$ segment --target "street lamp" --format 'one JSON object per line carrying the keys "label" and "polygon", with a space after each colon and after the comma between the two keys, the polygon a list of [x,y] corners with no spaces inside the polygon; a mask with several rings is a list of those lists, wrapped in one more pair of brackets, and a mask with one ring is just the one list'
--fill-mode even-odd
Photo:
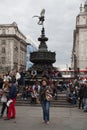
{"label": "street lamp", "polygon": [[74,59],[74,76],[77,80],[77,58],[75,50],[73,53]]}

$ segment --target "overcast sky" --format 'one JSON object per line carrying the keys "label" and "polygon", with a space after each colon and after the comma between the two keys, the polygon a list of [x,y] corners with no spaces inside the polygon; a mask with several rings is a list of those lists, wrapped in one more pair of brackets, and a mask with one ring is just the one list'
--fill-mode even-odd
{"label": "overcast sky", "polygon": [[47,41],[48,49],[48,50],[55,51],[56,53],[56,61],[55,65],[60,68],[65,68],[67,63],[69,67],[71,60],[71,53],[73,42],[73,31],[75,28],[76,17],[79,13],[79,8],[81,3],[83,3],[84,5],[85,0],[0,0],[0,24],[7,24],[11,23],[15,21],[18,25],[18,26],[22,33],[26,35],[27,37],[31,36],[34,41],[39,45],[39,44],[37,41],[37,39],[40,35],[41,26],[40,26],[37,24],[38,20],[37,18],[32,18],[32,16],[37,15],[39,15],[42,9],[44,8],[46,11],[45,18],[46,16],[45,21],[46,35],[49,39],[48,43]]}

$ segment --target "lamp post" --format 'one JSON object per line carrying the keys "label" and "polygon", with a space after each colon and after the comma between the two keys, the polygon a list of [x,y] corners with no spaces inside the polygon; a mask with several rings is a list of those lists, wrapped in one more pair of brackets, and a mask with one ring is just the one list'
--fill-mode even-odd
{"label": "lamp post", "polygon": [[73,54],[74,58],[74,78],[77,79],[77,58],[75,50]]}

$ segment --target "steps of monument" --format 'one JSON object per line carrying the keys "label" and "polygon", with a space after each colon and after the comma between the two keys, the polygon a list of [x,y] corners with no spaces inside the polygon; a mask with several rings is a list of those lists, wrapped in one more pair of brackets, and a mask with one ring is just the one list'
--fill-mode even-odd
{"label": "steps of monument", "polygon": [[[64,93],[58,93],[58,98],[55,100],[54,98],[51,102],[51,106],[54,107],[74,107],[77,105],[72,105],[67,101],[66,92],[62,92]],[[31,103],[31,98],[29,98],[25,100],[20,97],[18,97],[16,103],[17,106],[32,106],[37,107],[42,105],[40,103],[32,104]],[[1,104],[1,103],[0,102],[0,104]]]}
{"label": "steps of monument", "polygon": [[[76,105],[64,104],[51,104],[51,107],[66,107],[71,108],[72,107],[76,107]],[[41,104],[21,104],[17,103],[19,104],[16,103],[16,106],[23,106],[36,107],[41,107]]]}
{"label": "steps of monument", "polygon": [[[76,105],[72,105],[68,102],[67,101],[65,97],[64,96],[63,100],[61,96],[61,100],[58,96],[58,100],[52,100],[51,102],[51,106],[54,107],[74,107]],[[17,99],[16,104],[18,106],[41,106],[41,104],[40,103],[36,104],[32,104],[30,103],[30,99],[27,100]]]}
{"label": "steps of monument", "polygon": [[[77,105],[72,105],[68,102],[65,100],[66,101],[62,100],[64,101],[59,100],[61,101],[57,100],[53,100],[52,102],[51,100],[51,106],[54,107],[75,107]],[[34,104],[31,104],[30,101],[31,100],[27,100],[17,99],[16,104],[16,106],[31,106],[38,107],[42,105],[40,103],[36,104],[38,103]],[[1,102],[0,104],[1,106]]]}
{"label": "steps of monument", "polygon": [[[61,101],[55,100],[57,101],[51,101],[51,104],[71,104],[69,102],[60,100]],[[25,101],[21,100],[17,100],[16,103],[22,104],[22,103],[26,104],[30,104],[30,100],[25,100],[27,101],[23,100]]]}

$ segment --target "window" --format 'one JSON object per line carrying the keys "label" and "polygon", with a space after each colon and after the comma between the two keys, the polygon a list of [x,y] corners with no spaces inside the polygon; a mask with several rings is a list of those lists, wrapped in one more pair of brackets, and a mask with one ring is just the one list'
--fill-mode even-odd
{"label": "window", "polygon": [[17,51],[18,51],[18,47],[15,47],[14,50]]}
{"label": "window", "polygon": [[4,41],[3,39],[1,42],[2,45],[5,45],[6,43],[5,39]]}
{"label": "window", "polygon": [[5,57],[2,57],[2,64],[5,64]]}
{"label": "window", "polygon": [[5,53],[6,52],[5,47],[2,47],[2,53]]}
{"label": "window", "polygon": [[6,32],[6,30],[4,29],[2,29],[2,34],[5,34]]}

